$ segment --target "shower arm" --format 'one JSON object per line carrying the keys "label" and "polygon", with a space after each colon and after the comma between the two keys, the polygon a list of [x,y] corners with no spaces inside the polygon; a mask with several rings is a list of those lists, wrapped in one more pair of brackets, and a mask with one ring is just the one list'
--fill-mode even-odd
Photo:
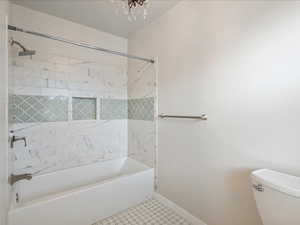
{"label": "shower arm", "polygon": [[28,50],[19,42],[12,39],[11,40],[11,46],[13,46],[15,44],[19,46],[21,49],[22,47],[22,49],[24,52]]}

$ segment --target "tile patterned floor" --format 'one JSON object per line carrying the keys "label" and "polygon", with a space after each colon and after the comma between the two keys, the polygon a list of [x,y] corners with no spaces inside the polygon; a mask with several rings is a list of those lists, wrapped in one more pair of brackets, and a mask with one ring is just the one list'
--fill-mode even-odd
{"label": "tile patterned floor", "polygon": [[134,207],[128,209],[120,213],[113,216],[100,221],[92,225],[193,225],[187,221],[172,210],[161,203],[155,199],[151,199],[144,202]]}

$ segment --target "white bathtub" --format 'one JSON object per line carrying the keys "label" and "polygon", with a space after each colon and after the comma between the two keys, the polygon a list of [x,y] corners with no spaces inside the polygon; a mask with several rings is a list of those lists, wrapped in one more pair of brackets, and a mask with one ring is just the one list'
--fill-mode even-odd
{"label": "white bathtub", "polygon": [[36,176],[30,181],[21,181],[16,184],[14,195],[19,194],[19,202],[14,202],[9,213],[9,225],[89,225],[99,220],[112,215],[127,208],[137,204],[151,197],[153,193],[154,179],[154,170],[132,159],[126,158],[123,158],[109,161],[76,168],[68,169],[62,171]]}

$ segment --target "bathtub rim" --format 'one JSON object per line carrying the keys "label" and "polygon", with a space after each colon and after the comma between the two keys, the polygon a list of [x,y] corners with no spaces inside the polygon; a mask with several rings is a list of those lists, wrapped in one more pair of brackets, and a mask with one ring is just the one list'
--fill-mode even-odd
{"label": "bathtub rim", "polygon": [[[15,195],[17,192],[15,188],[12,192],[12,199],[10,205],[8,214],[12,213],[12,211],[16,211],[21,210],[25,208],[30,207],[33,205],[37,205],[52,201],[57,200],[64,197],[68,197],[73,194],[82,192],[96,188],[101,185],[107,184],[112,182],[118,179],[123,179],[132,176],[138,175],[142,173],[146,173],[152,171],[154,174],[154,168],[148,166],[136,160],[129,157],[121,157],[123,158],[112,159],[115,160],[120,159],[124,159],[124,161],[129,160],[134,162],[138,164],[143,167],[143,170],[124,174],[114,176],[97,182],[84,185],[73,188],[63,191],[51,194],[45,195],[45,196],[30,200],[23,203],[16,203],[14,194]],[[57,173],[58,171],[54,172],[38,175],[39,176],[45,176],[49,175],[53,173]],[[86,166],[90,166],[94,164],[98,164],[102,162],[98,162],[93,164],[85,165]],[[64,169],[67,170],[71,170],[75,168],[67,168],[69,169]],[[110,161],[112,160],[107,160]],[[78,168],[80,167],[75,167]]]}
{"label": "bathtub rim", "polygon": [[[124,159],[125,162],[128,159],[135,160],[127,156],[123,156],[123,157],[112,158],[108,159],[101,160],[101,159],[93,161],[93,162],[85,164],[75,166],[71,166],[71,167],[54,170],[49,172],[41,173],[41,171],[40,170],[32,173],[32,177],[34,178],[37,177],[41,177],[53,174],[60,172],[64,172],[69,170],[76,169],[84,167],[87,167],[101,163],[105,163],[110,162],[115,160],[119,160]],[[139,163],[143,165],[148,166],[142,163],[137,161]],[[18,174],[20,173],[15,173]],[[22,171],[21,169],[20,171]]]}

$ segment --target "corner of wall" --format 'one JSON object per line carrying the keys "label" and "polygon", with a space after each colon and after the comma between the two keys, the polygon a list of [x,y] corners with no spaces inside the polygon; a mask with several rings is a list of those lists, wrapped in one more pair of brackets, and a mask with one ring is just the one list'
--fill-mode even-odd
{"label": "corner of wall", "polygon": [[1,148],[0,157],[0,166],[1,164],[0,173],[0,190],[1,188],[0,197],[0,225],[6,225],[7,216],[9,205],[9,190],[10,188],[7,181],[8,177],[8,145],[7,141],[8,133],[8,114],[7,110],[8,106],[7,76],[8,70],[8,64],[7,33],[7,27],[9,12],[9,1],[4,0],[0,2],[0,24],[1,28],[0,33],[0,49],[1,47],[0,56],[0,72],[1,76],[0,91],[0,130],[0,150]]}

